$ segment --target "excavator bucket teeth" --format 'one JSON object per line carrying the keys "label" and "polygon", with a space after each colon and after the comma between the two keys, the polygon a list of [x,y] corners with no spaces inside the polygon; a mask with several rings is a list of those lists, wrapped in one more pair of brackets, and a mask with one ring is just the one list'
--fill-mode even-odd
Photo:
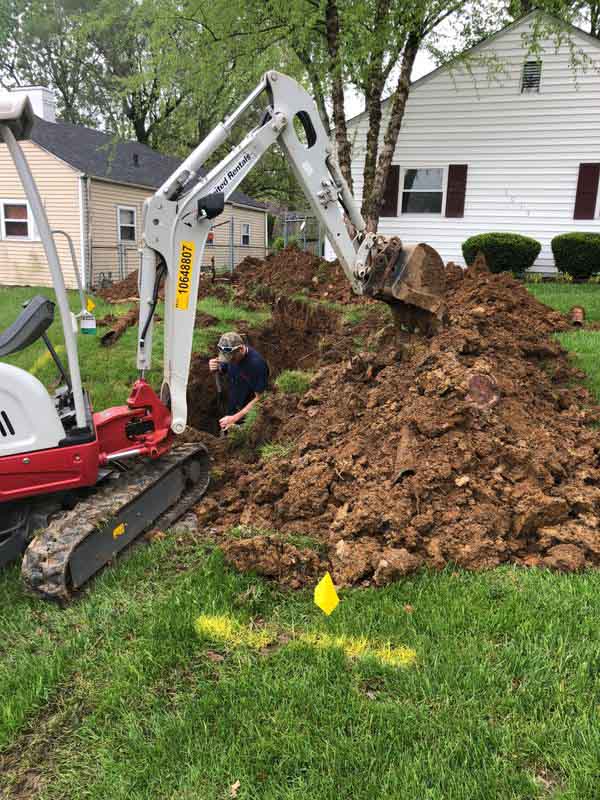
{"label": "excavator bucket teeth", "polygon": [[393,311],[395,323],[425,333],[435,331],[445,323],[447,316],[447,309],[445,301],[445,271],[443,261],[435,249],[426,244],[405,245],[395,236],[384,243],[374,259],[371,278],[367,287],[366,293],[389,304]]}

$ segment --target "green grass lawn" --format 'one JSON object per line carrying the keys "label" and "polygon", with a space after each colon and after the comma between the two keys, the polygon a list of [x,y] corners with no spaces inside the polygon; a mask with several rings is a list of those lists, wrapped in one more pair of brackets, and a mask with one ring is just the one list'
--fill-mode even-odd
{"label": "green grass lawn", "polygon": [[[585,308],[587,321],[595,322],[600,321],[600,285],[591,284],[579,284],[575,285],[552,283],[527,285],[531,292],[542,302],[566,314],[575,305],[580,305]],[[572,329],[574,330],[558,334],[557,337],[564,347],[575,355],[575,360],[578,366],[588,374],[587,384],[596,397],[600,402],[600,331],[595,331],[583,329]]]}
{"label": "green grass lawn", "polygon": [[566,314],[574,305],[581,305],[585,307],[588,320],[600,320],[600,284],[576,284],[542,283],[540,284],[527,284],[527,288],[542,302]]}
{"label": "green grass lawn", "polygon": [[[600,573],[564,576],[542,571],[504,568],[477,575],[449,569],[440,574],[424,572],[383,589],[343,591],[339,608],[328,619],[314,606],[310,592],[283,593],[264,580],[231,572],[209,544],[177,529],[161,541],[134,548],[130,557],[105,572],[66,610],[23,595],[16,566],[0,574],[0,797],[51,800],[155,800],[227,800],[362,800],[400,798],[420,800],[597,800],[600,791]],[[104,353],[92,338],[82,342],[93,393],[108,398],[128,384],[135,333]],[[22,290],[0,290],[0,327],[12,319]],[[227,325],[242,312],[215,305],[206,310]],[[108,357],[115,373],[113,388],[104,388]],[[19,363],[30,367],[42,353],[34,350]]]}
{"label": "green grass lawn", "polygon": [[[83,382],[90,392],[95,411],[112,406],[124,404],[137,377],[136,354],[138,329],[137,325],[132,327],[110,348],[100,347],[98,339],[108,328],[99,328],[97,337],[82,335],[78,337],[81,370]],[[198,304],[198,309],[217,318],[218,322],[214,326],[194,329],[193,347],[195,352],[207,352],[208,344],[219,334],[231,329],[234,320],[244,320],[258,325],[270,316],[268,312],[243,309],[213,297],[205,297]],[[30,370],[47,386],[51,387],[57,376],[57,371],[42,340],[25,350],[5,360],[9,363]],[[27,288],[0,288],[0,330],[5,328],[18,316],[23,302],[36,294],[43,294],[53,298],[52,289]],[[146,375],[149,382],[158,390],[162,381],[163,326],[160,322],[155,324],[153,346],[153,369]],[[110,304],[94,297],[97,306],[93,314],[99,319],[110,313],[118,316],[128,312],[132,304]],[[49,337],[66,363],[60,318],[57,309],[54,322],[49,331]],[[71,310],[78,311],[80,307],[79,297],[76,292],[70,292]],[[156,313],[159,318],[164,318],[163,303],[159,303]]]}

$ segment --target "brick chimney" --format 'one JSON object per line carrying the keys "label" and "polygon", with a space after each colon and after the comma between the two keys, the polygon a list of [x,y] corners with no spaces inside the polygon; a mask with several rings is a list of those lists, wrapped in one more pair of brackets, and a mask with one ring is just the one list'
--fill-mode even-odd
{"label": "brick chimney", "polygon": [[35,114],[45,120],[52,123],[56,122],[56,102],[54,93],[51,89],[41,86],[28,86],[11,89],[10,94],[20,96],[28,95],[32,105]]}

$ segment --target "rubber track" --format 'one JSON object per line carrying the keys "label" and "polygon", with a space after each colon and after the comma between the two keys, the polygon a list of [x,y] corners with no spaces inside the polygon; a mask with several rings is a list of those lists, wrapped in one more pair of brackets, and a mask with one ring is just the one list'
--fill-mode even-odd
{"label": "rubber track", "polygon": [[[69,560],[76,547],[101,527],[111,518],[116,518],[126,505],[157,483],[171,471],[196,454],[205,452],[208,465],[208,455],[204,446],[195,445],[182,445],[156,461],[141,461],[114,479],[109,478],[105,484],[91,495],[77,503],[75,508],[54,518],[43,532],[33,538],[24,555],[21,571],[24,582],[29,591],[47,599],[67,600],[72,595],[69,586]],[[160,526],[169,527],[197,503],[206,491],[209,482],[208,469],[200,478],[198,486],[190,489],[183,494],[179,501],[156,519],[150,520],[145,530]]]}

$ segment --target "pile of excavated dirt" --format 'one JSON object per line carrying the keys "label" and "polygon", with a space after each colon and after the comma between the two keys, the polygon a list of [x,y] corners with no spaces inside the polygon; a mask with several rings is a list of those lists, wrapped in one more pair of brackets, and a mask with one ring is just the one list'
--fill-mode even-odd
{"label": "pile of excavated dirt", "polygon": [[97,290],[95,294],[108,302],[115,302],[138,298],[138,281],[139,271],[137,270],[131,273],[123,280],[106,287]]}
{"label": "pile of excavated dirt", "polygon": [[[600,415],[586,389],[578,385],[584,374],[574,369],[551,333],[568,328],[567,319],[535,300],[522,285],[507,274],[492,275],[477,265],[465,272],[451,264],[447,267],[449,326],[427,339],[388,328],[370,330],[364,351],[352,354],[348,331],[316,332],[314,346],[302,333],[302,344],[323,354],[322,339],[339,342],[340,354],[325,364],[320,355],[309,365],[317,369],[308,392],[300,398],[273,393],[265,399],[253,434],[256,440],[279,442],[287,454],[250,464],[237,461],[233,452],[218,461],[222,477],[197,510],[199,522],[222,537],[222,549],[234,566],[273,577],[292,587],[302,586],[329,568],[337,585],[382,585],[425,566],[441,568],[450,562],[469,569],[488,569],[506,562],[575,571],[587,565],[600,566],[600,439],[591,425]],[[292,534],[318,540],[315,548],[295,547]],[[247,527],[247,538],[228,538],[229,528],[242,525]],[[289,327],[276,333],[280,340],[291,335]],[[294,368],[297,350],[285,366]]]}
{"label": "pile of excavated dirt", "polygon": [[[131,273],[123,280],[106,287],[98,289],[95,293],[97,296],[111,303],[139,299],[138,283],[139,279],[139,269]],[[200,279],[199,297],[209,293],[213,295],[219,295],[224,299],[229,299],[229,295],[227,289],[220,284],[213,284],[210,275],[203,273]],[[165,292],[163,283],[160,288],[159,293],[159,298],[164,300]]]}
{"label": "pile of excavated dirt", "polygon": [[[289,298],[298,293],[310,298],[342,303],[374,302],[354,294],[338,261],[329,262],[310,253],[289,247],[262,260],[247,256],[236,268],[231,277],[235,290],[235,300],[248,305],[269,302],[280,296]],[[110,302],[115,302],[138,298],[138,269],[122,281],[97,290],[96,295]],[[200,296],[207,293],[229,299],[229,286],[213,282],[210,275],[203,273],[201,277]],[[160,297],[164,298],[164,289],[161,288]]]}
{"label": "pile of excavated dirt", "polygon": [[251,257],[244,259],[237,267],[232,277],[236,288],[236,298],[246,303],[248,299],[267,302],[278,296],[291,297],[298,293],[313,299],[321,299],[338,303],[374,302],[354,294],[347,279],[338,261],[331,262],[294,247],[289,247],[267,257],[264,261]]}

